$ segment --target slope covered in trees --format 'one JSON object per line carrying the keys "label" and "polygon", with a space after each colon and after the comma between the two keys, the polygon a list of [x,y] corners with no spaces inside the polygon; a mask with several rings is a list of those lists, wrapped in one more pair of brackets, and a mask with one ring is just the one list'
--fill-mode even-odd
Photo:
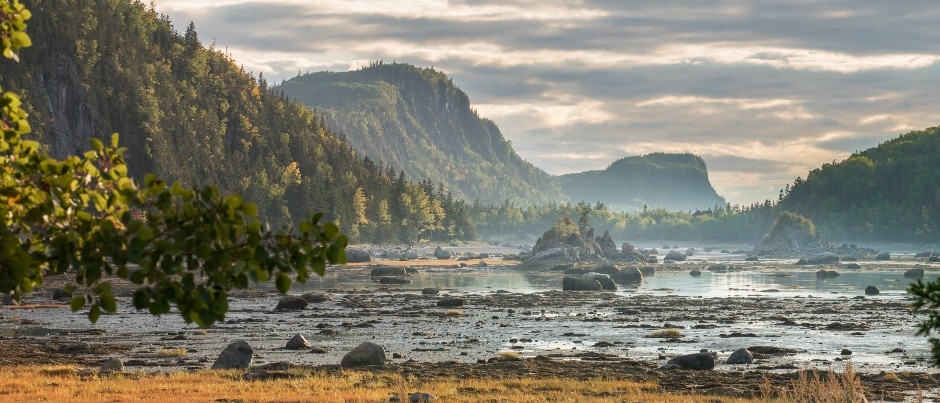
{"label": "slope covered in trees", "polygon": [[464,205],[442,188],[435,188],[432,183],[410,183],[394,167],[375,163],[357,154],[349,145],[331,133],[324,121],[300,104],[287,101],[283,95],[269,88],[264,79],[251,76],[215,47],[204,48],[192,23],[183,35],[175,31],[169,20],[138,0],[35,0],[29,5],[33,15],[29,29],[36,46],[24,54],[20,63],[4,62],[0,86],[22,93],[37,138],[51,155],[61,157],[87,150],[90,137],[107,139],[113,131],[121,134],[121,144],[127,147],[130,174],[141,182],[144,172],[191,185],[216,184],[222,193],[238,193],[257,204],[260,216],[276,227],[297,222],[313,211],[327,211],[327,220],[334,220],[356,241],[409,241],[433,235],[437,239],[472,239],[475,232]]}
{"label": "slope covered in trees", "polygon": [[627,157],[614,162],[607,169],[562,175],[558,179],[560,185],[569,198],[576,201],[602,202],[612,209],[636,212],[642,210],[644,205],[650,208],[662,207],[667,210],[676,211],[707,209],[717,206],[725,206],[726,201],[718,195],[709,182],[706,164],[700,157],[692,154],[653,153],[648,155]]}
{"label": "slope covered in trees", "polygon": [[799,213],[813,220],[822,234],[833,241],[851,240],[870,241],[937,241],[940,225],[940,126],[908,133],[883,143],[876,147],[854,154],[843,161],[826,164],[810,172],[806,179],[797,178],[792,186],[784,190],[784,197],[778,204],[783,209]]}
{"label": "slope covered in trees", "polygon": [[331,127],[345,136],[353,147],[374,159],[390,165],[403,167],[408,177],[414,180],[430,180],[447,184],[457,196],[486,203],[499,203],[506,200],[525,205],[545,204],[565,199],[550,176],[519,157],[494,122],[479,116],[471,107],[469,99],[446,75],[432,69],[397,63],[387,64],[379,62],[357,71],[341,72],[321,72],[297,76],[277,86],[284,93],[323,114]]}

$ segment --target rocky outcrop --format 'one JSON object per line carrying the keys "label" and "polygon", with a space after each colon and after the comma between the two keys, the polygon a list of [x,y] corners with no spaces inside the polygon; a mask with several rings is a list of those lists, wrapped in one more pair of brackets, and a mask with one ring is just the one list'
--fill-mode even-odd
{"label": "rocky outcrop", "polygon": [[358,346],[343,357],[341,361],[341,367],[345,369],[362,366],[368,366],[373,365],[380,366],[385,365],[387,360],[384,348],[380,345],[370,342],[363,342]]}
{"label": "rocky outcrop", "polygon": [[618,253],[617,247],[611,236],[608,231],[605,230],[604,234],[600,237],[596,237],[595,240],[601,250],[601,255],[609,258],[617,255]]}
{"label": "rocky outcrop", "polygon": [[815,233],[815,228],[812,222],[808,219],[802,216],[786,211],[784,211],[776,219],[770,230],[758,244],[751,253],[756,256],[765,255],[776,255],[793,253],[808,248],[814,248],[820,245]]}

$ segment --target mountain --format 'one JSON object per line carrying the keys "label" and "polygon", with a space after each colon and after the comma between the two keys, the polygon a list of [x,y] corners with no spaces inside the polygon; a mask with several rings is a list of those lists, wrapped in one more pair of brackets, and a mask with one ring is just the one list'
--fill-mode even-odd
{"label": "mountain", "polygon": [[565,200],[551,176],[519,157],[493,121],[481,117],[472,109],[468,95],[455,86],[451,79],[439,71],[405,64],[378,62],[356,71],[340,72],[321,72],[297,76],[280,84],[276,89],[322,114],[333,130],[344,135],[354,148],[382,164],[402,169],[411,180],[442,182],[457,196],[488,204],[500,203],[506,200],[523,205],[541,205]]}
{"label": "mountain", "polygon": [[690,211],[709,209],[714,206],[725,206],[726,202],[712,187],[709,181],[705,162],[699,157],[692,154],[653,153],[649,155],[626,157],[616,161],[605,169],[562,175],[557,178],[562,190],[571,200],[592,203],[599,201],[616,210],[636,211],[643,210],[644,205],[651,209],[661,207],[671,211]]}
{"label": "mountain", "polygon": [[32,0],[28,6],[32,14],[27,31],[35,46],[21,50],[21,62],[0,62],[0,86],[21,95],[34,131],[30,136],[41,142],[48,153],[59,158],[89,150],[91,138],[108,139],[113,131],[120,134],[131,175],[138,179],[151,172],[162,178],[191,185],[215,184],[224,193],[238,193],[257,204],[262,218],[275,226],[290,225],[316,211],[325,212],[327,220],[335,220],[356,241],[379,242],[412,242],[423,237],[437,240],[472,239],[476,233],[464,202],[428,183],[409,183],[400,171],[380,166],[354,151],[341,137],[334,135],[320,117],[268,87],[263,77],[252,77],[221,51],[203,46],[192,23],[183,35],[175,30],[168,17],[157,14],[151,5],[129,0]]}
{"label": "mountain", "polygon": [[831,240],[916,242],[937,240],[940,233],[940,152],[940,126],[917,131],[913,131],[851,156],[840,162],[829,163],[810,172],[806,179],[797,178],[792,187],[787,188],[779,207],[805,216],[814,221],[819,231]]}

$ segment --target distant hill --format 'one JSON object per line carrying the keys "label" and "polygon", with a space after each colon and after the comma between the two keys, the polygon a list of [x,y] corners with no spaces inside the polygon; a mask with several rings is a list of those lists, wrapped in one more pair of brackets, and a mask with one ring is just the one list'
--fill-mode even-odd
{"label": "distant hill", "polygon": [[320,72],[297,76],[275,87],[289,97],[302,103],[324,116],[332,130],[343,135],[354,148],[381,164],[404,170],[409,179],[417,181],[431,180],[436,183],[443,183],[457,196],[485,203],[500,203],[506,200],[523,205],[541,205],[565,200],[551,176],[519,157],[494,122],[479,116],[472,108],[467,94],[455,86],[450,78],[437,70],[396,63],[388,64],[380,62],[356,71],[340,72]]}
{"label": "distant hill", "polygon": [[936,240],[940,234],[940,154],[940,126],[918,131],[913,131],[851,156],[843,161],[826,164],[810,172],[806,179],[797,178],[778,205],[783,209],[795,212],[813,220],[821,232],[832,241],[854,240],[907,242]]}
{"label": "distant hill", "polygon": [[723,207],[726,203],[725,199],[718,195],[709,182],[706,164],[701,158],[692,154],[653,153],[648,155],[627,157],[614,162],[607,169],[562,175],[557,178],[564,193],[573,201],[602,202],[612,209],[631,211],[641,211],[645,205],[652,209],[660,206],[670,211],[708,209],[717,205]]}

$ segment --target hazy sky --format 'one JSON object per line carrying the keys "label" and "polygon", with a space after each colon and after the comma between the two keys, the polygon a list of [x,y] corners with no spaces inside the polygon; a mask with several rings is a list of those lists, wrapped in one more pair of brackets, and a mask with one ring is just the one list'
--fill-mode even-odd
{"label": "hazy sky", "polygon": [[262,73],[273,84],[305,71],[346,71],[375,60],[404,62],[444,71],[467,94],[480,115],[494,120],[522,157],[553,175],[604,168],[620,157],[660,151],[697,153],[707,161],[713,186],[731,202],[745,204],[775,197],[781,187],[814,168],[912,130],[940,125],[940,1],[821,0],[646,1],[608,0],[355,1],[351,0],[156,0],[157,11],[168,15],[180,31],[192,20],[203,43],[227,52],[248,70]]}

